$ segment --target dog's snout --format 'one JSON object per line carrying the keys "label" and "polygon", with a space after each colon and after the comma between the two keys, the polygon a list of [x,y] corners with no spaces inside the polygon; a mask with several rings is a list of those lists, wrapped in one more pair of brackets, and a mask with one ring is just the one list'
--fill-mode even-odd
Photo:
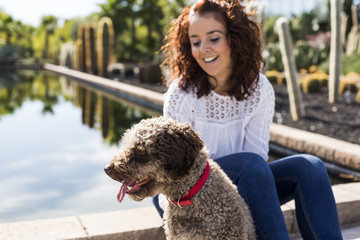
{"label": "dog's snout", "polygon": [[107,164],[104,168],[105,173],[108,175],[109,175],[113,172],[114,168],[114,164]]}

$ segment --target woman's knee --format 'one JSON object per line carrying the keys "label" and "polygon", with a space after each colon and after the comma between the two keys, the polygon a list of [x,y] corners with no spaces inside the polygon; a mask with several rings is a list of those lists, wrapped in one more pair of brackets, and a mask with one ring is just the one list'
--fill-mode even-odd
{"label": "woman's knee", "polygon": [[302,168],[302,169],[315,170],[320,170],[322,171],[326,169],[323,161],[319,158],[313,155],[307,154],[300,154],[295,156],[297,157],[293,159],[296,161],[296,165]]}
{"label": "woman's knee", "polygon": [[323,161],[319,158],[313,155],[305,154],[298,154],[300,155],[296,155],[296,156],[293,160],[296,167],[307,175],[307,177],[313,176],[314,177],[320,177],[326,175],[327,177],[327,173],[325,165]]}

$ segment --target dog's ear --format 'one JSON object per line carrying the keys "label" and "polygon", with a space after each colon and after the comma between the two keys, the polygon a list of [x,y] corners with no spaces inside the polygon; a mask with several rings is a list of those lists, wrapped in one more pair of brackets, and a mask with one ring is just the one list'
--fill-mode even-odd
{"label": "dog's ear", "polygon": [[182,124],[178,124],[176,127],[166,128],[164,129],[159,138],[158,145],[158,156],[162,163],[162,164],[170,177],[176,179],[188,173],[203,146],[203,142],[201,140],[199,136],[196,132],[192,130],[190,124],[186,123]]}

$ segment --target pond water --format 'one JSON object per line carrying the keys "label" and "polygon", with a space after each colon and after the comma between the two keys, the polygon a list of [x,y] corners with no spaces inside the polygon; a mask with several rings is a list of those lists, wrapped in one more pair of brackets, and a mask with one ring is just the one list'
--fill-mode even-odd
{"label": "pond water", "polygon": [[121,147],[120,138],[125,130],[142,119],[159,113],[147,112],[139,107],[115,98],[81,85],[79,83],[46,71],[37,72],[26,70],[12,72],[0,72],[0,219],[0,223],[47,218],[70,216],[107,211],[113,211],[148,206],[152,206],[151,199],[147,199],[140,203],[126,198],[121,205],[115,200],[120,184],[110,179],[102,170],[105,165]]}

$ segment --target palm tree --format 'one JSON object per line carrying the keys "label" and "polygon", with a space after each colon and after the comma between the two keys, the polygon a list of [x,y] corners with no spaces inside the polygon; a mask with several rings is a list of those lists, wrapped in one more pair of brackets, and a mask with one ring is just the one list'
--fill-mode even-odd
{"label": "palm tree", "polygon": [[6,45],[10,45],[11,43],[11,41],[12,33],[15,27],[15,23],[12,17],[8,15],[4,15],[2,21],[2,23],[0,25],[0,31],[4,33],[5,34],[6,44]]}
{"label": "palm tree", "polygon": [[44,16],[42,19],[40,27],[45,31],[45,47],[43,53],[43,58],[45,58],[45,59],[49,57],[49,36],[54,33],[57,27],[57,23],[58,19],[54,16],[50,15],[48,16]]}

